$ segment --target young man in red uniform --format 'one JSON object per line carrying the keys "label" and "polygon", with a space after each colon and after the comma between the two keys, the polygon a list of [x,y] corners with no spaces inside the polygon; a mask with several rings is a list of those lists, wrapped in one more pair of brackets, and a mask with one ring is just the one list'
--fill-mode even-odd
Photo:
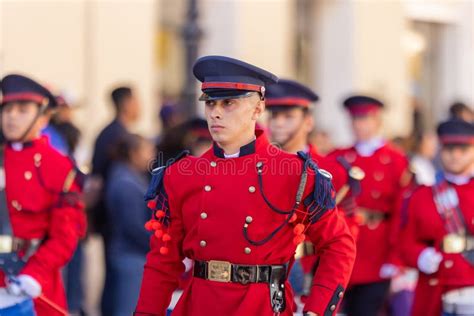
{"label": "young man in red uniform", "polygon": [[[345,161],[338,162],[332,157],[325,157],[321,155],[313,144],[308,143],[309,135],[314,127],[314,120],[312,114],[312,103],[319,101],[319,96],[308,87],[296,81],[284,79],[280,79],[278,83],[267,86],[265,101],[266,108],[270,113],[268,120],[268,130],[270,134],[271,141],[279,145],[282,150],[295,154],[299,151],[303,151],[309,154],[314,161],[322,168],[330,172],[332,176],[334,186],[337,193],[336,198],[337,203],[341,202],[344,198],[348,198],[358,191],[359,182],[363,176],[362,170],[357,171]],[[314,248],[309,241],[302,244],[297,252],[297,257],[302,256],[300,262],[305,276],[305,280],[302,293],[307,294],[309,289],[308,284],[312,278],[313,270],[317,261]]]}
{"label": "young man in red uniform", "polygon": [[298,82],[292,80],[280,79],[278,83],[267,86],[265,104],[270,113],[268,121],[268,127],[272,141],[279,145],[284,151],[295,153],[302,151],[309,153],[312,159],[316,162],[324,169],[332,173],[334,186],[337,191],[348,183],[349,177],[348,171],[344,167],[333,158],[327,158],[322,156],[313,144],[308,143],[309,135],[314,127],[314,122],[311,104],[319,100],[319,96],[309,88]]}
{"label": "young man in red uniform", "polygon": [[0,272],[0,298],[2,313],[20,311],[33,299],[37,316],[62,315],[58,310],[66,310],[66,300],[61,278],[60,270],[72,256],[79,239],[85,232],[85,217],[79,197],[80,187],[77,170],[71,161],[50,146],[46,138],[40,136],[41,130],[46,126],[51,112],[56,105],[55,99],[47,89],[29,78],[19,75],[9,75],[3,78],[1,88],[3,96],[1,103],[2,131],[6,141],[2,149],[1,195],[0,252],[1,259]]}
{"label": "young man in red uniform", "polygon": [[292,294],[287,278],[292,265],[296,246],[306,238],[312,241],[322,252],[319,266],[315,273],[312,291],[304,310],[310,315],[333,315],[349,278],[355,254],[354,241],[342,217],[334,209],[332,186],[326,173],[318,168],[310,158],[302,152],[299,156],[283,152],[270,145],[262,130],[255,128],[256,121],[265,109],[265,85],[276,82],[277,78],[269,72],[235,59],[219,56],[209,56],[199,59],[192,70],[202,85],[203,94],[200,99],[205,101],[205,114],[214,143],[212,148],[200,157],[185,157],[165,168],[155,171],[147,196],[149,207],[156,210],[153,220],[146,227],[155,231],[151,241],[151,250],[147,257],[140,296],[135,315],[164,315],[172,294],[184,269],[182,261],[185,256],[194,260],[193,275],[172,315],[293,315]]}
{"label": "young man in red uniform", "polygon": [[407,223],[402,230],[401,249],[401,255],[408,265],[416,268],[420,271],[418,284],[416,289],[412,315],[440,315],[443,309],[443,315],[474,315],[474,179],[474,124],[458,120],[452,120],[442,123],[438,128],[438,135],[442,146],[441,151],[441,159],[443,171],[438,174],[436,183],[433,187],[423,186],[419,187],[413,194],[409,202]]}
{"label": "young man in red uniform", "polygon": [[399,222],[399,212],[396,208],[399,203],[404,187],[408,185],[411,177],[407,168],[408,163],[403,153],[383,139],[380,133],[382,122],[382,111],[383,103],[374,98],[366,96],[354,96],[344,100],[344,105],[351,115],[353,129],[356,140],[355,145],[349,148],[334,151],[330,156],[343,157],[351,164],[358,167],[364,171],[365,176],[361,183],[361,193],[355,198],[357,207],[354,216],[348,220],[357,224],[359,229],[357,236],[357,256],[349,288],[346,294],[345,307],[349,316],[359,315],[368,316],[377,315],[383,304],[390,286],[390,278],[395,275],[399,261],[397,253],[394,249]]}

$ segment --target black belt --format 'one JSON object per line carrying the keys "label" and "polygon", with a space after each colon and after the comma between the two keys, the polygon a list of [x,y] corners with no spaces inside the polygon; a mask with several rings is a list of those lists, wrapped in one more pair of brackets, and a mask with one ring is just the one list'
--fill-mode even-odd
{"label": "black belt", "polygon": [[372,222],[379,222],[387,220],[389,220],[391,216],[391,214],[389,213],[377,210],[369,209],[360,207],[356,209],[355,214],[359,216],[363,221],[363,223]]}
{"label": "black belt", "polygon": [[220,282],[230,282],[239,283],[244,285],[250,283],[266,283],[269,285],[270,297],[270,301],[272,308],[275,313],[279,313],[285,310],[286,306],[285,293],[285,288],[284,284],[287,278],[288,268],[288,264],[278,265],[244,265],[234,264],[224,261],[204,261],[194,260],[193,276],[200,278]]}
{"label": "black belt", "polygon": [[196,277],[208,280],[223,282],[231,282],[244,284],[253,283],[269,283],[272,279],[272,275],[278,274],[277,278],[283,282],[286,280],[287,268],[287,264],[283,265],[245,265],[233,264],[223,261],[203,261],[195,260],[194,264],[193,275]]}
{"label": "black belt", "polygon": [[21,252],[32,255],[37,249],[42,242],[44,240],[39,238],[29,239],[24,239],[16,237],[5,235],[0,235],[0,253]]}

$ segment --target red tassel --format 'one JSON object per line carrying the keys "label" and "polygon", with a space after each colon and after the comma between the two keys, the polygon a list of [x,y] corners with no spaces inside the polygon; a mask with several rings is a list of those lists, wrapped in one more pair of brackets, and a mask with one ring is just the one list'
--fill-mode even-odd
{"label": "red tassel", "polygon": [[154,221],[152,225],[152,228],[153,230],[157,230],[161,228],[162,226],[162,224],[160,222],[156,221]]}
{"label": "red tassel", "polygon": [[165,233],[162,237],[163,242],[166,242],[171,240],[171,236],[169,234]]}
{"label": "red tassel", "polygon": [[156,209],[157,204],[156,200],[150,200],[149,202],[148,200],[147,207],[153,210]]}
{"label": "red tassel", "polygon": [[305,235],[303,234],[298,234],[300,235],[296,235],[293,239],[293,243],[294,245],[298,245],[305,240]]}
{"label": "red tassel", "polygon": [[155,235],[157,238],[161,238],[163,235],[163,231],[160,229],[159,229],[155,231]]}
{"label": "red tassel", "polygon": [[160,210],[156,211],[155,215],[157,218],[161,218],[165,217],[165,212],[163,210]]}
{"label": "red tassel", "polygon": [[163,246],[163,247],[160,248],[160,254],[165,255],[167,255],[169,253],[169,249],[168,248]]}
{"label": "red tassel", "polygon": [[300,235],[304,232],[305,226],[302,224],[298,224],[294,227],[293,231],[295,235]]}
{"label": "red tassel", "polygon": [[151,220],[149,221],[147,221],[144,226],[146,230],[150,231],[153,230],[153,221]]}

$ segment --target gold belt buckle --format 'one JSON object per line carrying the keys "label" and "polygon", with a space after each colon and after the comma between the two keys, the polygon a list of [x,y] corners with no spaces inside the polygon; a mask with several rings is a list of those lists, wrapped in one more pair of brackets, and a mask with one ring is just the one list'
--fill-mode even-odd
{"label": "gold belt buckle", "polygon": [[230,282],[231,278],[231,262],[221,261],[212,260],[208,262],[208,280],[220,282]]}
{"label": "gold belt buckle", "polygon": [[12,236],[8,235],[0,235],[0,253],[8,253],[12,252],[13,248],[13,240]]}
{"label": "gold belt buckle", "polygon": [[443,251],[446,253],[462,253],[466,248],[466,240],[465,236],[464,236],[457,234],[452,233],[447,235],[443,238],[442,245]]}

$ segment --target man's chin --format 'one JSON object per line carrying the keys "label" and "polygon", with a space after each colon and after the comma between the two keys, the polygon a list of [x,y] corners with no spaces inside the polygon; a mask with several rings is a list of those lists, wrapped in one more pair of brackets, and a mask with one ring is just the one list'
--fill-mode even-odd
{"label": "man's chin", "polygon": [[469,167],[459,166],[451,166],[449,167],[445,167],[445,170],[449,173],[456,175],[468,174],[470,168]]}
{"label": "man's chin", "polygon": [[274,137],[272,134],[272,139],[271,137],[272,142],[277,144],[281,144],[285,143],[288,139],[288,137],[286,136],[282,137],[284,136]]}
{"label": "man's chin", "polygon": [[20,137],[23,135],[17,135],[17,133],[13,133],[3,132],[3,135],[6,140],[13,141],[20,139]]}
{"label": "man's chin", "polygon": [[224,142],[225,142],[226,138],[225,136],[220,133],[211,133],[211,137],[214,142],[219,142],[217,143]]}

